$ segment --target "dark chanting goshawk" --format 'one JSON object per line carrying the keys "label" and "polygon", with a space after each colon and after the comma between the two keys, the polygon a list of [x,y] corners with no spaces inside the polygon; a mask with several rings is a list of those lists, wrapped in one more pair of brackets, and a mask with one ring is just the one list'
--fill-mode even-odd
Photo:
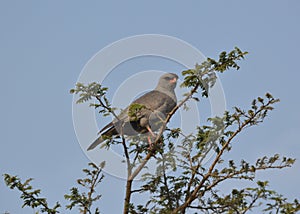
{"label": "dark chanting goshawk", "polygon": [[[174,89],[175,89],[177,83],[178,77],[175,73],[167,73],[161,76],[155,89],[143,95],[135,100],[115,119],[104,127],[99,131],[100,136],[86,149],[89,150],[93,149],[107,139],[107,137],[120,136],[121,134],[131,136],[139,134],[148,133],[154,137],[155,136],[154,132],[160,129],[161,123],[174,108],[177,104],[177,100]],[[141,108],[139,110],[134,116],[130,114],[130,107],[134,105],[134,104],[138,104]],[[147,141],[151,141],[149,136]]]}

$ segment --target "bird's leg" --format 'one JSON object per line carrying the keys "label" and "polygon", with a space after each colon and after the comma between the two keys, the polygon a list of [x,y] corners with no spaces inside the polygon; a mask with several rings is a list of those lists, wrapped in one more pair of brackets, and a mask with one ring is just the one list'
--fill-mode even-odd
{"label": "bird's leg", "polygon": [[152,144],[153,146],[150,135],[149,134],[147,138],[148,140],[149,148],[152,148]]}
{"label": "bird's leg", "polygon": [[153,137],[157,137],[156,136],[151,129],[149,125],[147,125],[146,128]]}
{"label": "bird's leg", "polygon": [[149,125],[148,126],[147,124],[146,129],[149,131],[150,135],[148,135],[148,141],[150,148],[151,148],[153,144],[151,140],[151,136],[150,136],[151,134],[153,138],[156,138],[156,136],[151,129]]}

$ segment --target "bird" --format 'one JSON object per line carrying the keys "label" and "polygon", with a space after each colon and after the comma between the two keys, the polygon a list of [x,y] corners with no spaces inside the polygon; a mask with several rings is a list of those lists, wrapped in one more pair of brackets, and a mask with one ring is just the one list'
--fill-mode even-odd
{"label": "bird", "polygon": [[[111,122],[105,126],[100,130],[98,134],[100,135],[87,149],[88,151],[93,149],[105,141],[105,139],[115,136],[119,136],[123,135],[132,136],[147,133],[153,137],[155,137],[154,132],[160,129],[162,122],[175,107],[177,104],[177,100],[175,90],[178,78],[178,75],[174,73],[165,73],[160,77],[156,87],[152,90],[133,101],[130,105],[126,108]],[[150,136],[148,136],[148,140],[150,147],[151,145]]]}

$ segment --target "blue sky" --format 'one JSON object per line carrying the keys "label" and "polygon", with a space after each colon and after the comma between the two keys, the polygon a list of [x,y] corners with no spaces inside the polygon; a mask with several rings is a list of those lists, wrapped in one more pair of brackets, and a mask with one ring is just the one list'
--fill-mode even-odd
{"label": "blue sky", "polygon": [[[0,159],[0,173],[16,174],[23,178],[34,177],[34,187],[42,189],[43,195],[48,197],[51,205],[58,200],[63,202],[63,196],[73,185],[76,179],[82,176],[81,169],[85,167],[89,161],[77,141],[72,120],[72,97],[68,90],[74,86],[83,67],[92,56],[107,45],[125,37],[141,34],[163,34],[179,38],[189,43],[201,51],[206,56],[216,58],[220,51],[231,50],[235,45],[250,52],[246,60],[241,63],[242,69],[237,72],[229,72],[220,76],[226,98],[227,108],[238,105],[246,108],[254,97],[270,92],[281,100],[264,124],[250,129],[240,137],[230,156],[237,159],[253,160],[265,154],[270,155],[276,153],[300,159],[299,133],[300,129],[299,96],[297,87],[300,77],[298,65],[299,60],[300,36],[299,19],[300,3],[296,0],[281,1],[277,0],[255,1],[248,2],[240,1],[190,1],[186,2],[166,1],[133,1],[129,3],[113,1],[106,2],[96,1],[28,1],[2,0],[0,4],[0,61],[1,81],[0,88],[2,95],[0,117],[1,142]],[[259,173],[259,178],[271,180],[270,186],[290,198],[299,197],[300,165],[297,161],[293,168],[265,173]],[[99,205],[102,213],[120,213],[124,194],[124,181],[106,174],[105,183],[100,187],[103,198]],[[32,213],[31,209],[21,209],[21,201],[18,192],[9,190],[0,181],[0,212],[23,213]],[[169,69],[163,62],[159,61],[154,65],[148,62],[134,69]],[[170,65],[170,69],[179,69],[180,66]]]}

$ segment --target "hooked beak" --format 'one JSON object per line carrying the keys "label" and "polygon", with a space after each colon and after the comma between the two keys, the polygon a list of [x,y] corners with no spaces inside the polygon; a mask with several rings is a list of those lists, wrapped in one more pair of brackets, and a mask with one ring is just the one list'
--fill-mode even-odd
{"label": "hooked beak", "polygon": [[169,83],[176,83],[177,82],[177,78],[175,77],[169,81],[171,82]]}

